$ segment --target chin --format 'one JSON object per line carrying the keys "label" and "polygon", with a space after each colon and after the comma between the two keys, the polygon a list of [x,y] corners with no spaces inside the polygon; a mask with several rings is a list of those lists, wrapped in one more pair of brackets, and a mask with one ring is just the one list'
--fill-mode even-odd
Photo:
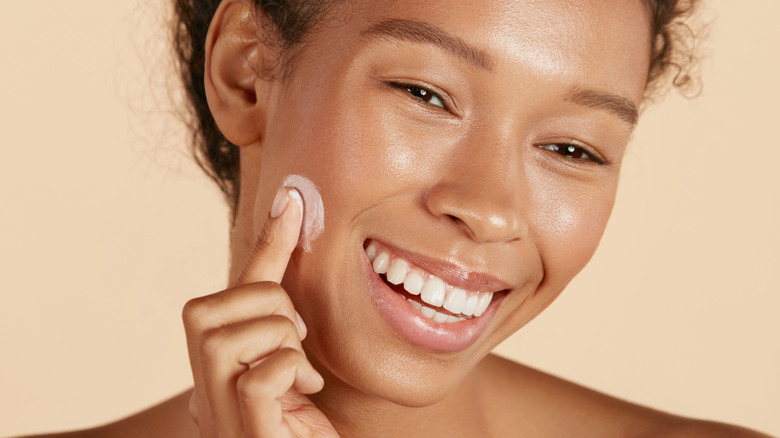
{"label": "chin", "polygon": [[353,232],[349,226],[333,226],[331,222],[307,254],[297,250],[293,255],[283,285],[309,328],[304,344],[309,359],[326,379],[326,388],[341,391],[409,407],[431,406],[446,398],[459,388],[478,364],[493,348],[527,321],[541,297],[534,294],[542,279],[541,269],[534,269],[538,263],[529,263],[529,273],[522,282],[505,280],[507,276],[493,273],[475,263],[467,264],[420,247],[418,240],[384,230],[373,232]]}
{"label": "chin", "polygon": [[396,352],[386,346],[377,348],[352,354],[341,351],[335,352],[330,349],[331,345],[320,345],[323,351],[307,348],[307,354],[316,368],[323,370],[326,377],[326,391],[329,387],[348,388],[345,392],[359,394],[360,398],[366,397],[383,400],[404,407],[424,407],[433,405],[441,401],[457,389],[481,358],[462,358],[444,361]]}

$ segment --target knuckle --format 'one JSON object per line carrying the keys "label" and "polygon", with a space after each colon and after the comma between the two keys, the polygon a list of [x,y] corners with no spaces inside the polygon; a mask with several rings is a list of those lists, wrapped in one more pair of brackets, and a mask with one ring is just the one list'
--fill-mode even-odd
{"label": "knuckle", "polygon": [[222,350],[224,345],[227,340],[227,335],[223,329],[212,329],[203,332],[200,337],[199,342],[200,346],[200,350],[205,357],[214,357]]}
{"label": "knuckle", "polygon": [[278,352],[278,359],[280,363],[284,364],[285,367],[290,367],[296,365],[303,357],[302,352],[294,348],[288,347],[281,347]]}
{"label": "knuckle", "polygon": [[259,400],[268,396],[272,396],[272,393],[278,385],[280,379],[284,380],[290,377],[285,377],[285,371],[289,372],[300,366],[302,360],[304,359],[302,353],[294,348],[285,347],[280,349],[270,358],[265,362],[265,366],[261,373],[258,369],[247,371],[237,378],[236,385],[236,394],[240,401],[245,404],[255,403]]}
{"label": "knuckle", "polygon": [[262,397],[269,385],[270,377],[267,373],[244,373],[238,377],[236,384],[236,395],[241,403],[246,405],[251,404]]}
{"label": "knuckle", "polygon": [[273,311],[273,313],[287,313],[292,315],[294,311],[294,307],[285,289],[278,283],[269,281],[266,281],[258,283],[263,289],[269,299],[269,310]]}
{"label": "knuckle", "polygon": [[300,346],[300,340],[296,325],[288,316],[274,314],[267,317],[267,322],[269,329],[276,333],[280,340],[280,345],[284,348],[292,346]]}
{"label": "knuckle", "polygon": [[285,292],[282,298],[278,303],[276,308],[278,312],[287,316],[290,318],[293,318],[295,314],[295,309],[293,304],[289,297]]}
{"label": "knuckle", "polygon": [[266,229],[264,229],[260,237],[256,243],[250,256],[249,263],[253,265],[259,265],[264,263],[274,256],[274,248],[276,245],[276,237],[272,233],[268,233]]}
{"label": "knuckle", "polygon": [[272,314],[266,317],[269,324],[273,329],[284,332],[290,329],[294,330],[295,328],[294,324],[287,316],[278,314]]}
{"label": "knuckle", "polygon": [[209,313],[210,301],[207,297],[197,297],[186,302],[182,310],[182,318],[185,326],[192,327],[197,327],[202,325]]}
{"label": "knuckle", "polygon": [[279,283],[271,281],[261,281],[256,283],[258,288],[262,290],[266,295],[276,298],[280,295],[286,295],[285,291]]}
{"label": "knuckle", "polygon": [[294,307],[285,289],[278,283],[270,281],[262,281],[255,284],[257,288],[264,296],[264,301],[267,314],[283,314],[294,315]]}
{"label": "knuckle", "polygon": [[266,250],[273,247],[276,239],[275,235],[272,231],[272,227],[270,222],[266,222],[265,226],[261,230],[260,235],[256,242],[254,247],[254,251],[255,255],[259,255],[264,254]]}

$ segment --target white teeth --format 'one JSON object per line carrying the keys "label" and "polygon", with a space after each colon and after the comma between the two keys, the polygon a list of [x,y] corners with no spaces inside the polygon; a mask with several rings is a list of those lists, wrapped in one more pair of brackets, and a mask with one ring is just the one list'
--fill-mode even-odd
{"label": "white teeth", "polygon": [[376,246],[372,241],[365,250],[367,255],[370,262],[373,262],[376,256]]}
{"label": "white teeth", "polygon": [[447,294],[443,304],[443,308],[455,314],[461,313],[465,305],[466,301],[466,293],[463,289],[457,288],[452,288],[452,290]]}
{"label": "white teeth", "polygon": [[421,309],[420,310],[423,315],[429,318],[433,318],[435,314],[439,313],[437,312],[433,309],[426,306],[421,305]]}
{"label": "white teeth", "polygon": [[454,323],[464,321],[467,319],[464,317],[460,317],[438,312],[431,308],[411,299],[407,299],[407,300],[411,306],[422,313],[423,315],[437,323]]}
{"label": "white teeth", "polygon": [[417,310],[421,310],[422,306],[423,308],[422,304],[416,301],[409,299],[406,300]]}
{"label": "white teeth", "polygon": [[448,315],[439,312],[435,312],[433,319],[434,322],[441,323],[447,322],[448,318]]}
{"label": "white teeth", "polygon": [[383,252],[377,256],[373,262],[373,267],[374,271],[378,274],[383,274],[387,272],[389,261],[389,255],[385,252]]}
{"label": "white teeth", "polygon": [[477,307],[479,299],[479,294],[470,294],[466,300],[465,305],[461,313],[465,315],[470,316],[474,315],[474,313]]}
{"label": "white teeth", "polygon": [[423,287],[421,293],[421,298],[424,302],[436,307],[441,307],[445,298],[445,291],[446,285],[442,280],[436,277],[433,277],[427,281]]}
{"label": "white teeth", "polygon": [[414,272],[409,272],[411,273],[407,274],[404,280],[404,289],[413,295],[419,295],[422,289],[423,284],[424,280],[420,275]]}
{"label": "white teeth", "polygon": [[412,295],[420,295],[423,302],[433,307],[442,307],[456,316],[439,312],[432,308],[408,298],[410,304],[424,315],[438,323],[463,321],[472,316],[477,317],[482,315],[488,307],[492,299],[493,293],[486,293],[468,292],[460,288],[450,286],[439,278],[410,269],[408,262],[396,256],[391,264],[391,255],[385,251],[379,251],[376,244],[372,242],[365,249],[368,258],[376,274],[385,274],[387,282],[396,285],[403,283],[404,289]]}
{"label": "white teeth", "polygon": [[395,285],[399,284],[404,281],[406,274],[407,268],[407,264],[404,260],[400,259],[396,259],[392,264],[387,271],[386,277],[387,281]]}
{"label": "white teeth", "polygon": [[473,316],[480,316],[484,313],[491,301],[493,293],[486,293],[480,295],[478,304],[476,309]]}

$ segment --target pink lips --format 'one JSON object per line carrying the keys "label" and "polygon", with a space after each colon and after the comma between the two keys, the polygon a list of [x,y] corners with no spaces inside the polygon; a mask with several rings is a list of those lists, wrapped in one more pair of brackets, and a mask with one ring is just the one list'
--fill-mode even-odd
{"label": "pink lips", "polygon": [[[481,316],[459,322],[445,323],[438,323],[424,316],[409,303],[404,296],[396,292],[375,273],[367,257],[363,258],[363,269],[367,277],[372,297],[380,313],[388,324],[401,338],[414,345],[439,353],[453,353],[464,350],[476,342],[492,320],[505,294],[496,295],[485,313]],[[495,278],[481,273],[465,272],[457,267],[431,258],[396,248],[391,248],[394,253],[428,271],[454,286],[470,290],[477,290],[494,292],[508,288],[506,284]]]}

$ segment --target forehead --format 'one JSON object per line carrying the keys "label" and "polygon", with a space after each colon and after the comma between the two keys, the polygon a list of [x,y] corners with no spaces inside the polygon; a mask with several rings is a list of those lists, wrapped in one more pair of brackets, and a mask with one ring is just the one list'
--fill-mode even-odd
{"label": "forehead", "polygon": [[584,84],[591,88],[605,89],[627,97],[638,103],[642,98],[649,61],[651,35],[649,11],[645,0],[403,0],[392,1],[356,0],[339,9],[348,13],[338,15],[346,21],[343,25],[353,29],[358,34],[363,30],[388,19],[403,19],[429,23],[444,30],[488,54],[496,71],[529,72],[537,77],[568,81],[575,87]]}

